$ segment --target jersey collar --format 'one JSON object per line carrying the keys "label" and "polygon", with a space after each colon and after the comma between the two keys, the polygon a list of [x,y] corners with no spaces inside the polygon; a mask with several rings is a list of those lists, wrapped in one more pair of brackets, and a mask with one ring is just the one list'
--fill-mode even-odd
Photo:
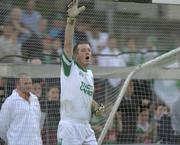
{"label": "jersey collar", "polygon": [[85,72],[87,72],[87,69],[82,68],[75,60],[75,63],[79,68],[80,69]]}

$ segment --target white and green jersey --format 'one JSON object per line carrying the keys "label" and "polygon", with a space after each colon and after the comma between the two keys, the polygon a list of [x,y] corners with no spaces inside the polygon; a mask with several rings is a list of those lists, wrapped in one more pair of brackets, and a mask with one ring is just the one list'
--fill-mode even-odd
{"label": "white and green jersey", "polygon": [[61,76],[61,100],[60,98],[61,104],[61,120],[67,120],[81,122],[89,122],[91,115],[91,105],[93,97],[94,91],[94,84],[93,75],[91,70],[86,70],[82,69],[73,59],[72,61],[67,58],[65,54],[63,54],[62,57]]}

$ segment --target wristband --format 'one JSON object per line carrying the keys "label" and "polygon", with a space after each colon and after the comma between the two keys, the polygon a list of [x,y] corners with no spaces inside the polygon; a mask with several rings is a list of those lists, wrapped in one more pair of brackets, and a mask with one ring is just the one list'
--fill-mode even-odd
{"label": "wristband", "polygon": [[68,17],[67,19],[67,23],[72,24],[76,21],[76,18],[74,17]]}

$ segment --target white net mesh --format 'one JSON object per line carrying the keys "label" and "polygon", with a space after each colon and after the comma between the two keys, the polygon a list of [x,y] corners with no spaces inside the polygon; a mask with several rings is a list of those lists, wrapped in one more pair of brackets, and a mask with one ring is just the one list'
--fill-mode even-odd
{"label": "white net mesh", "polygon": [[[103,118],[92,117],[92,125],[98,138],[113,106],[116,100],[123,83],[129,73],[133,70],[135,65],[145,62],[179,46],[180,26],[179,5],[173,5],[168,4],[168,0],[166,0],[167,5],[159,4],[150,4],[127,3],[113,2],[109,0],[79,0],[79,4],[87,7],[86,11],[79,16],[76,27],[74,42],[81,40],[87,40],[91,43],[93,52],[93,64],[92,68],[95,73],[95,92],[94,97],[97,102],[105,104],[106,112]],[[47,0],[0,0],[0,67],[1,73],[0,88],[1,104],[10,93],[15,86],[15,79],[19,73],[26,72],[33,78],[34,87],[34,91],[40,98],[41,107],[45,117],[42,121],[43,126],[42,135],[44,145],[57,145],[56,133],[59,114],[59,95],[60,87],[59,83],[60,69],[60,56],[63,50],[64,36],[64,31],[66,19],[66,8],[69,1],[57,0],[51,1]],[[165,143],[169,144],[174,143],[179,144],[179,134],[178,107],[173,107],[173,125],[167,121],[167,123],[163,123],[163,119],[170,120],[169,115],[164,117],[161,121],[154,119],[155,115],[156,104],[161,103],[160,108],[169,108],[171,112],[172,105],[179,96],[180,78],[180,72],[178,64],[179,56],[174,56],[178,62],[165,65],[161,64],[142,70],[133,76],[132,83],[134,87],[133,98],[128,106],[129,97],[124,97],[112,124],[105,138],[104,143],[109,144],[118,144],[125,143],[129,144],[146,143]],[[144,108],[142,104],[150,102],[148,107]],[[172,61],[169,58],[165,64]],[[176,0],[172,3],[176,4]]]}
{"label": "white net mesh", "polygon": [[[117,143],[120,144],[151,143],[172,143],[179,144],[178,136],[176,134],[179,130],[178,116],[179,118],[177,107],[175,107],[177,113],[173,113],[173,123],[167,122],[170,116],[172,105],[179,97],[179,74],[180,68],[178,62],[174,63],[171,62],[171,66],[168,62],[168,66],[164,64],[163,67],[155,65],[153,67],[147,67],[144,71],[143,69],[134,75],[126,92],[121,101],[120,105],[111,125],[102,143],[111,144]],[[1,86],[2,99],[10,94],[15,85],[15,79],[18,74],[24,72],[28,73],[33,79],[33,85],[34,87],[33,92],[39,96],[42,111],[44,115],[43,128],[42,135],[44,144],[49,144],[56,143],[56,136],[57,126],[59,119],[59,92],[60,90],[59,79],[60,65],[21,65],[1,64],[1,71],[2,70],[1,76],[2,88]],[[91,124],[96,134],[97,138],[99,137],[120,92],[123,83],[127,76],[135,67],[124,67],[119,69],[114,67],[104,67],[92,66],[95,77],[95,90],[94,99],[99,103],[103,103],[105,106],[105,113],[103,117],[99,117],[92,116]],[[111,86],[111,81],[117,82],[121,77],[121,82],[115,86]],[[174,56],[174,60],[179,60],[179,56]],[[167,117],[164,121],[162,117]]]}
{"label": "white net mesh", "polygon": [[[107,130],[111,128],[111,123],[113,123],[113,117],[122,118],[117,121],[122,123],[122,129],[117,136],[117,140],[121,143],[125,144],[132,143],[167,143],[178,144],[179,140],[178,113],[177,105],[179,100],[179,87],[178,85],[179,79],[177,78],[174,80],[158,80],[157,76],[159,76],[160,70],[152,69],[157,67],[160,68],[169,68],[178,69],[180,68],[179,64],[180,48],[177,48],[156,58],[142,64],[136,67],[127,77],[125,83],[124,83],[120,92],[118,95],[117,100],[114,104],[112,108],[109,116],[98,140],[98,144],[102,144],[103,140],[107,134]],[[145,79],[144,73],[150,76],[153,75],[152,79]],[[141,73],[141,80],[137,79],[135,74],[139,74],[137,73]],[[166,130],[170,133],[167,134],[164,132],[162,132]],[[135,78],[136,80],[132,79]],[[171,96],[172,98],[168,97]]]}

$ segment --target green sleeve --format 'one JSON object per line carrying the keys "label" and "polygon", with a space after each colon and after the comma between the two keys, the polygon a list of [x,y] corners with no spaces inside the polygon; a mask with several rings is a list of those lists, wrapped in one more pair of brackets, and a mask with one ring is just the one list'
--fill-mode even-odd
{"label": "green sleeve", "polygon": [[69,60],[65,53],[63,53],[62,58],[62,62],[64,74],[68,77],[70,74],[71,67],[72,63],[72,60]]}

